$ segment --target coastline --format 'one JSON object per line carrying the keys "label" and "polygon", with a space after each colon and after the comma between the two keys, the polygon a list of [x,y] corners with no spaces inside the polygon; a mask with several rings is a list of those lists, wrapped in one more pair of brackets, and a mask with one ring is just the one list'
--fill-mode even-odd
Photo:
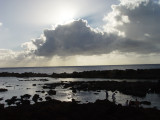
{"label": "coastline", "polygon": [[[152,80],[160,80],[160,69],[140,69],[136,70],[130,69],[125,70],[116,70],[92,71],[88,71],[68,73],[54,73],[51,75],[44,73],[32,73],[34,72],[26,73],[12,73],[6,72],[0,73],[0,77],[11,77],[24,78],[37,77],[66,78],[107,78],[111,79],[114,78],[118,79],[122,79],[122,82],[112,81],[71,81],[65,82],[67,81],[62,81],[58,83],[36,84],[31,85],[33,86],[42,87],[41,91],[40,91],[32,97],[32,100],[36,103],[32,105],[30,99],[23,99],[24,96],[30,96],[32,95],[24,95],[20,97],[22,98],[17,98],[17,96],[14,96],[10,99],[5,100],[6,103],[8,103],[9,107],[4,108],[4,104],[0,104],[0,115],[2,120],[19,120],[23,119],[30,120],[47,120],[52,119],[61,120],[70,120],[74,119],[79,120],[85,119],[87,120],[91,119],[95,120],[99,119],[104,120],[102,119],[117,120],[121,119],[126,120],[134,120],[132,119],[141,120],[160,120],[160,110],[154,108],[150,108],[123,106],[120,104],[116,104],[107,100],[98,100],[93,103],[88,103],[78,104],[76,100],[72,99],[72,102],[64,102],[53,99],[50,96],[56,95],[56,91],[55,88],[58,87],[63,86],[63,89],[68,89],[72,91],[72,93],[76,93],[78,91],[96,91],[105,90],[114,92],[118,91],[124,94],[139,97],[145,97],[149,93],[153,93],[160,94],[160,81],[154,82],[149,81]],[[49,80],[46,79],[38,79],[40,80],[32,79],[30,80],[22,79],[17,80],[23,82],[40,81],[44,82]],[[145,79],[148,81],[130,82],[123,81],[124,78],[131,79],[138,79],[140,80]],[[47,94],[46,98],[45,96],[46,101],[39,101],[43,99],[39,97],[39,93]],[[150,104],[148,101],[140,101],[145,103]],[[0,89],[4,92],[8,90],[5,89]],[[18,106],[9,106],[15,104]]]}
{"label": "coastline", "polygon": [[160,69],[136,69],[138,70],[130,69],[122,70],[118,70],[114,69],[116,70],[95,70],[89,71],[77,72],[75,71],[71,73],[65,73],[67,72],[59,73],[53,73],[50,75],[51,74],[41,73],[27,72],[21,73],[17,73],[11,72],[13,73],[7,72],[2,72],[0,73],[0,77],[45,77],[62,78],[107,78],[124,79],[160,79]]}

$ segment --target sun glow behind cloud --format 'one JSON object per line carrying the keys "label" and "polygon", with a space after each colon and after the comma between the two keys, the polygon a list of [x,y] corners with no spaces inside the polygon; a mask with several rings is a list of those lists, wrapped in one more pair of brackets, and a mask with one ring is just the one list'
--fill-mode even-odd
{"label": "sun glow behind cloud", "polygon": [[74,12],[76,11],[71,8],[66,8],[68,9],[65,8],[63,9],[61,9],[58,14],[57,19],[57,23],[59,24],[63,24],[69,21],[73,21],[74,17],[75,19],[75,15],[76,13]]}

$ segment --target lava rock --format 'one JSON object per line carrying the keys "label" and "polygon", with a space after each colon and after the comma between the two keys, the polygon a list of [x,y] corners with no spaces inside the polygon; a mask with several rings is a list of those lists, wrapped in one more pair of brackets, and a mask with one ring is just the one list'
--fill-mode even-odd
{"label": "lava rock", "polygon": [[0,92],[4,92],[8,91],[8,90],[4,88],[0,88]]}
{"label": "lava rock", "polygon": [[56,91],[54,90],[49,90],[48,93],[50,95],[56,95]]}
{"label": "lava rock", "polygon": [[53,99],[52,98],[48,96],[44,98],[47,100],[45,101],[49,101]]}
{"label": "lava rock", "polygon": [[37,94],[35,94],[32,99],[36,104],[38,100],[39,99],[39,95]]}
{"label": "lava rock", "polygon": [[24,94],[26,95],[21,96],[21,99],[25,100],[24,99],[26,100],[30,98],[32,96],[28,94]]}

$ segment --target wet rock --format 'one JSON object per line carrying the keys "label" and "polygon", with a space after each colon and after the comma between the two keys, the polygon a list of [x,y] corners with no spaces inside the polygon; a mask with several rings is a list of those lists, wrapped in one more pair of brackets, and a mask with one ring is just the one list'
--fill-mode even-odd
{"label": "wet rock", "polygon": [[30,98],[32,96],[28,94],[24,94],[26,95],[22,95],[21,98],[21,99],[25,100],[24,99],[26,100]]}
{"label": "wet rock", "polygon": [[48,81],[50,80],[44,79],[29,79],[25,80],[18,80],[21,81],[42,81],[43,82]]}
{"label": "wet rock", "polygon": [[8,91],[8,90],[4,88],[0,88],[0,92],[4,92]]}
{"label": "wet rock", "polygon": [[17,96],[14,96],[10,99],[5,100],[5,102],[9,105],[15,104],[15,103],[17,100]]}
{"label": "wet rock", "polygon": [[3,109],[4,109],[4,104],[0,104],[0,110]]}
{"label": "wet rock", "polygon": [[3,99],[3,98],[4,97],[0,98],[0,101],[4,100]]}
{"label": "wet rock", "polygon": [[74,99],[72,99],[72,103],[76,104],[81,102]]}
{"label": "wet rock", "polygon": [[42,92],[40,91],[35,91],[38,92]]}
{"label": "wet rock", "polygon": [[41,98],[38,99],[41,101],[43,101],[43,99]]}
{"label": "wet rock", "polygon": [[17,99],[17,96],[14,96],[10,99],[15,100]]}
{"label": "wet rock", "polygon": [[17,102],[15,103],[17,106],[21,105],[21,102]]}
{"label": "wet rock", "polygon": [[45,91],[37,91],[35,92],[45,93]]}
{"label": "wet rock", "polygon": [[46,79],[40,79],[39,81],[45,82],[46,81],[50,81]]}
{"label": "wet rock", "polygon": [[17,96],[14,96],[10,99],[5,100],[5,102],[9,105],[15,104],[15,103],[17,100]]}
{"label": "wet rock", "polygon": [[72,91],[74,93],[78,92],[76,90],[76,89],[73,88]]}
{"label": "wet rock", "polygon": [[39,99],[39,95],[37,94],[35,94],[32,99],[36,104],[38,100]]}
{"label": "wet rock", "polygon": [[78,103],[81,102],[74,99],[72,99],[72,103]]}
{"label": "wet rock", "polygon": [[141,101],[140,104],[149,105],[151,105],[151,102],[147,101]]}
{"label": "wet rock", "polygon": [[122,107],[122,104],[118,104],[119,107]]}
{"label": "wet rock", "polygon": [[47,100],[45,101],[49,101],[53,99],[52,98],[48,96],[44,98]]}
{"label": "wet rock", "polygon": [[48,93],[50,95],[56,95],[56,91],[54,90],[49,90]]}
{"label": "wet rock", "polygon": [[45,93],[45,91],[41,91],[41,93]]}
{"label": "wet rock", "polygon": [[21,101],[22,105],[30,105],[30,101],[28,100],[23,100]]}

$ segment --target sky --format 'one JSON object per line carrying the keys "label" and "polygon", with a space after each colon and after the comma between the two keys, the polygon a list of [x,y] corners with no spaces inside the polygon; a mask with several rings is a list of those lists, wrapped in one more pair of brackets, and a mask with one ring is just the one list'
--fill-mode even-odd
{"label": "sky", "polygon": [[159,25],[160,17],[160,0],[11,0],[0,0],[0,67],[22,67],[55,66],[71,66],[94,65],[108,65],[131,64],[159,64],[160,56],[160,23]]}

